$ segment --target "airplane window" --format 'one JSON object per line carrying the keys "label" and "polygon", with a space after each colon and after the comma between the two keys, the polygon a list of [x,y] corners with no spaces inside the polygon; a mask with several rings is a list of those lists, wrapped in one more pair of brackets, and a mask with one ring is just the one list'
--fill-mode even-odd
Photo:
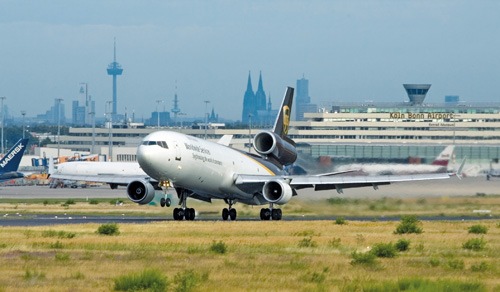
{"label": "airplane window", "polygon": [[148,145],[156,145],[156,141],[149,141]]}
{"label": "airplane window", "polygon": [[144,141],[143,140],[142,145],[148,145],[149,141]]}

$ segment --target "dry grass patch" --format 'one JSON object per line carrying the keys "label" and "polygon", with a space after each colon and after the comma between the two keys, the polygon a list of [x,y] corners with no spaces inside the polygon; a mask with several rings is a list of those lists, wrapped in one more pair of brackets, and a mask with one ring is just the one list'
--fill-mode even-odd
{"label": "dry grass patch", "polygon": [[[473,252],[462,248],[462,243],[473,237],[467,231],[470,222],[423,222],[423,233],[403,236],[412,243],[411,250],[399,254],[396,258],[377,258],[378,264],[373,267],[351,264],[353,252],[362,253],[370,251],[376,243],[397,242],[402,236],[392,233],[399,222],[368,222],[350,221],[348,225],[337,225],[333,221],[225,222],[172,222],[144,224],[119,224],[120,234],[116,236],[100,236],[95,232],[100,225],[94,224],[23,228],[17,227],[5,227],[0,230],[0,262],[9,264],[0,264],[0,290],[55,291],[66,291],[76,287],[82,290],[112,290],[116,279],[122,276],[152,269],[168,277],[169,287],[173,289],[178,285],[175,279],[187,286],[196,283],[197,290],[272,290],[278,288],[285,291],[308,290],[341,290],[356,278],[361,285],[384,281],[395,283],[402,278],[415,278],[427,280],[446,279],[467,283],[479,281],[490,291],[500,287],[500,272],[497,267],[500,259],[500,230],[492,220],[479,222],[491,231],[483,237],[487,245],[483,250]],[[212,252],[211,245],[223,242],[225,253]],[[74,237],[43,237],[48,233],[60,234],[75,233]],[[299,247],[298,242],[305,238],[310,238],[314,245]]]}

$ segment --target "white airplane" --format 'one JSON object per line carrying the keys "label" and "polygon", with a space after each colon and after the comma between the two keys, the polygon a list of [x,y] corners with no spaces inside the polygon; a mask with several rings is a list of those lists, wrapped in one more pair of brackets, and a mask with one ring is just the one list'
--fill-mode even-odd
{"label": "white airplane", "polygon": [[368,163],[364,163],[348,164],[340,166],[335,170],[337,171],[358,170],[355,172],[370,175],[384,175],[407,174],[430,173],[448,172],[449,161],[453,155],[454,149],[454,145],[448,145],[444,149],[431,164],[390,164]]}
{"label": "white airplane", "polygon": [[[237,213],[233,206],[237,202],[252,205],[268,205],[268,208],[262,208],[260,214],[261,220],[280,220],[283,212],[276,206],[285,204],[297,194],[296,190],[306,188],[317,190],[335,190],[341,194],[343,189],[368,186],[377,189],[379,185],[385,185],[395,182],[418,181],[449,178],[451,174],[443,173],[404,175],[356,176],[338,176],[351,171],[346,171],[316,175],[289,175],[285,169],[296,161],[297,155],[294,141],[287,137],[294,89],[288,86],[272,131],[262,131],[254,136],[253,145],[258,155],[241,151],[228,147],[228,137],[223,138],[217,143],[172,131],[159,131],[147,135],[137,149],[137,157],[142,175],[120,175],[118,171],[112,169],[97,176],[95,168],[93,173],[85,176],[72,174],[62,171],[61,165],[58,170],[53,172],[52,177],[56,178],[107,182],[117,185],[127,185],[127,193],[130,200],[139,204],[147,204],[154,200],[158,189],[171,186],[175,188],[181,207],[173,209],[173,219],[178,220],[195,220],[195,209],[187,207],[187,197],[209,202],[213,199],[223,199],[229,206],[221,211],[223,220],[236,220]],[[90,162],[89,166],[93,164],[98,168],[99,162]],[[65,165],[83,163],[81,162],[70,162]],[[72,167],[78,169],[83,172],[81,167]]]}

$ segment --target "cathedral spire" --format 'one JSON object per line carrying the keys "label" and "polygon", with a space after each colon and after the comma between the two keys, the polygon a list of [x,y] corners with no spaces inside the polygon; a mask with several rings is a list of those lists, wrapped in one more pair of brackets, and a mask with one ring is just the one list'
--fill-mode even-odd
{"label": "cathedral spire", "polygon": [[262,78],[262,74],[260,70],[259,74],[259,78],[258,87],[257,91],[261,91],[264,92],[263,87]]}
{"label": "cathedral spire", "polygon": [[247,86],[247,90],[245,91],[250,92],[252,92],[253,95],[253,91],[250,72],[249,70],[248,79]]}

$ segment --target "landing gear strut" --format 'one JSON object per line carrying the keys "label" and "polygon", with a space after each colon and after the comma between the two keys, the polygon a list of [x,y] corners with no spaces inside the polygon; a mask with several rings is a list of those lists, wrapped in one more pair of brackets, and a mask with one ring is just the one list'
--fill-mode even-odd
{"label": "landing gear strut", "polygon": [[173,212],[173,216],[174,220],[178,220],[179,221],[184,219],[190,221],[194,220],[195,218],[195,209],[193,208],[187,208],[186,204],[187,196],[186,192],[182,190],[180,193],[181,207],[182,208],[174,208]]}
{"label": "landing gear strut", "polygon": [[268,208],[262,208],[260,212],[260,219],[263,220],[281,220],[282,216],[282,212],[281,209],[274,209],[273,207],[273,203],[270,203],[270,207]]}
{"label": "landing gear strut", "polygon": [[235,202],[233,201],[235,200],[227,199],[225,201],[229,206],[229,208],[224,208],[222,211],[222,219],[225,221],[229,219],[232,221],[236,220],[237,214],[237,213],[236,209],[232,208],[232,206]]}

